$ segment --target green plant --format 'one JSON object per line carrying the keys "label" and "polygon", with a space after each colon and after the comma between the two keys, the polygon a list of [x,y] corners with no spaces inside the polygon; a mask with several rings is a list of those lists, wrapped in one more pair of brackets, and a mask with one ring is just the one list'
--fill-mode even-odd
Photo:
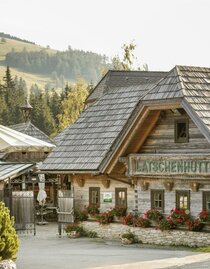
{"label": "green plant", "polygon": [[97,215],[96,216],[97,221],[101,224],[107,224],[113,221],[113,217],[112,213],[108,212],[104,212],[102,213],[101,213]]}
{"label": "green plant", "polygon": [[209,222],[210,220],[210,213],[208,211],[204,210],[202,210],[202,211],[198,213],[198,218],[199,216],[200,221],[205,222]]}
{"label": "green plant", "polygon": [[87,233],[84,229],[83,227],[78,224],[74,223],[70,224],[69,224],[64,228],[66,229],[64,229],[67,234],[73,232],[79,233],[81,236],[86,236],[86,232]]}
{"label": "green plant", "polygon": [[190,220],[190,215],[188,210],[181,209],[175,208],[176,209],[172,209],[170,213],[170,218],[174,223],[175,224],[184,224],[189,218]]}
{"label": "green plant", "polygon": [[0,201],[0,261],[6,259],[15,259],[15,256],[18,250],[19,244],[18,238],[16,232],[14,228],[14,218],[10,218],[10,213],[8,208],[6,208],[4,203]]}
{"label": "green plant", "polygon": [[94,216],[94,217],[98,214],[99,214],[100,211],[99,211],[98,207],[94,206],[89,206],[85,208],[85,209],[89,215]]}
{"label": "green plant", "polygon": [[135,219],[135,216],[131,213],[127,215],[122,217],[122,223],[125,225],[134,225],[136,217]]}
{"label": "green plant", "polygon": [[135,220],[134,226],[137,227],[141,227],[145,228],[150,226],[150,224],[149,220],[141,217],[137,217]]}
{"label": "green plant", "polygon": [[87,233],[87,237],[92,238],[97,238],[98,236],[97,232],[93,231],[88,231]]}
{"label": "green plant", "polygon": [[188,228],[189,231],[201,231],[203,229],[204,225],[200,220],[199,218],[195,219],[188,219],[185,223],[185,224]]}
{"label": "green plant", "polygon": [[169,230],[174,228],[174,224],[172,220],[170,219],[166,219],[164,218],[162,219],[157,222],[157,226],[156,227],[162,231],[165,230]]}
{"label": "green plant", "polygon": [[86,210],[85,209],[81,211],[76,211],[75,213],[75,217],[76,221],[86,221],[88,218],[88,214]]}
{"label": "green plant", "polygon": [[163,218],[163,214],[159,211],[155,209],[151,209],[146,212],[145,213],[145,218],[150,219],[148,220],[158,221],[162,219]]}
{"label": "green plant", "polygon": [[135,237],[134,232],[133,234],[130,230],[127,232],[122,234],[121,237],[122,238],[123,238],[133,241],[135,240]]}
{"label": "green plant", "polygon": [[114,215],[118,217],[121,217],[126,215],[126,210],[128,210],[124,207],[115,207],[113,210]]}

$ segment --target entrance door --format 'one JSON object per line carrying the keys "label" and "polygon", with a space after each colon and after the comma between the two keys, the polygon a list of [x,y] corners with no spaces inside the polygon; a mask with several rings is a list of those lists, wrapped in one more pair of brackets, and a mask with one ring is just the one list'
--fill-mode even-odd
{"label": "entrance door", "polygon": [[59,235],[61,235],[63,226],[66,224],[75,222],[74,221],[74,206],[73,191],[69,190],[58,190],[58,196],[57,194],[58,200],[58,212],[57,210],[58,216],[58,225]]}

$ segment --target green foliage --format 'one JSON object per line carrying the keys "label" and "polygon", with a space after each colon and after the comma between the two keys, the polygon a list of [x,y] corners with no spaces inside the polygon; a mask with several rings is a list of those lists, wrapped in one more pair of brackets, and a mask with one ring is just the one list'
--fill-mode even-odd
{"label": "green foliage", "polygon": [[162,219],[163,218],[163,214],[159,211],[155,209],[151,209],[146,212],[145,213],[145,218],[149,219],[150,220],[157,221]]}
{"label": "green foliage", "polygon": [[192,251],[195,252],[202,252],[209,253],[210,251],[210,247],[206,247],[202,248],[198,248]]}
{"label": "green foliage", "polygon": [[92,216],[94,216],[98,214],[99,214],[100,211],[99,211],[98,207],[94,206],[89,206],[85,208],[85,209],[89,215],[90,214]]}
{"label": "green foliage", "polygon": [[130,213],[127,215],[122,217],[122,222],[124,225],[128,225],[133,226],[135,222],[136,218],[134,215],[135,214]]}
{"label": "green foliage", "polygon": [[85,210],[77,211],[75,213],[75,217],[76,221],[86,221],[88,219],[88,215],[87,210],[83,209]]}
{"label": "green foliage", "polygon": [[121,237],[121,238],[125,238],[129,240],[134,241],[135,237],[134,232],[133,234],[130,230],[127,232],[122,234]]}
{"label": "green foliage", "polygon": [[65,232],[68,233],[74,232],[79,233],[80,233],[81,236],[86,236],[86,232],[83,227],[78,224],[72,223],[73,224],[68,224],[65,228]]}
{"label": "green foliage", "polygon": [[150,226],[150,224],[149,220],[141,217],[137,217],[134,224],[135,227],[139,227],[146,228]]}
{"label": "green foliage", "polygon": [[0,260],[9,259],[15,259],[17,251],[18,251],[19,244],[15,229],[14,228],[14,221],[13,217],[11,220],[9,210],[5,207],[4,203],[0,202]]}
{"label": "green foliage", "polygon": [[24,81],[20,79],[19,81],[16,77],[16,80],[13,79],[9,67],[7,67],[5,75],[3,78],[3,84],[0,85],[0,120],[1,124],[6,125],[11,125],[21,121],[22,119],[20,108],[20,106],[23,102],[25,98],[25,94],[23,85]]}
{"label": "green foliage", "polygon": [[84,103],[88,95],[87,84],[82,80],[78,80],[76,84],[77,85],[72,85],[72,86],[68,91],[67,96],[61,103],[61,109],[62,113],[58,115],[59,125],[60,130],[64,129],[69,125],[75,122],[78,117],[83,110],[84,108]]}
{"label": "green foliage", "polygon": [[93,231],[89,231],[86,233],[87,237],[92,238],[97,238],[98,236],[97,232]]}
{"label": "green foliage", "polygon": [[175,208],[170,211],[170,218],[174,223],[175,224],[183,224],[188,220],[190,219],[190,215],[188,210],[181,209]]}
{"label": "green foliage", "polygon": [[54,54],[49,54],[49,52],[44,49],[37,51],[30,51],[26,50],[18,51],[12,51],[7,53],[5,59],[5,64],[10,66],[16,68],[20,69],[26,72],[30,72],[38,74],[48,75],[52,77],[58,77],[62,76],[66,79],[76,81],[79,75],[88,81],[92,81],[96,82],[101,76],[101,69],[104,67],[108,67],[106,57],[92,52],[87,52],[79,50],[74,50],[70,48],[66,51],[53,53]]}
{"label": "green foliage", "polygon": [[127,209],[124,207],[115,207],[114,209],[113,207],[113,212],[114,216],[121,217],[126,215],[126,213]]}
{"label": "green foliage", "polygon": [[185,223],[186,227],[187,226],[189,231],[201,231],[203,229],[204,225],[205,224],[201,222],[199,218],[195,219],[188,219]]}
{"label": "green foliage", "polygon": [[104,213],[100,213],[97,215],[96,216],[97,221],[101,224],[107,224],[112,222],[113,220],[113,214],[110,212],[102,212]]}
{"label": "green foliage", "polygon": [[161,231],[165,230],[169,230],[173,228],[174,228],[174,224],[172,220],[163,218],[164,219],[160,219],[157,223],[157,229],[160,229]]}
{"label": "green foliage", "polygon": [[114,57],[113,56],[112,63],[112,68],[115,70],[132,70],[133,68],[134,61],[135,57],[134,55],[134,51],[136,47],[136,44],[133,42],[129,43],[131,44],[124,44],[122,47],[123,53],[123,57],[122,61],[118,55]]}

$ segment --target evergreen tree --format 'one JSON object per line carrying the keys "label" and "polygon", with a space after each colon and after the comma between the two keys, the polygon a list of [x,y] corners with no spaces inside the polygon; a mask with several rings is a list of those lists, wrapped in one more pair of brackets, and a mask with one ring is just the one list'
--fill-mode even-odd
{"label": "evergreen tree", "polygon": [[10,259],[15,259],[15,256],[18,250],[19,245],[18,238],[16,232],[14,228],[14,218],[10,218],[10,216],[9,209],[5,207],[4,203],[0,201],[0,262],[1,260]]}
{"label": "evergreen tree", "polygon": [[[21,111],[20,110],[20,106],[23,102],[25,97],[25,93],[23,87],[23,85],[18,85],[18,82],[13,80],[9,67],[7,67],[6,70],[5,77],[4,75],[3,80],[4,84],[2,86],[1,93],[1,99],[2,107],[0,110],[4,111],[0,113],[1,115],[1,122],[5,125],[10,125],[18,123],[22,121]],[[6,115],[2,114],[6,113]],[[23,83],[23,81],[20,82]]]}
{"label": "evergreen tree", "polygon": [[33,108],[31,116],[31,120],[33,124],[45,133],[49,135],[56,133],[56,126],[55,121],[52,116],[52,114],[49,107],[47,103],[47,99],[45,94],[40,91],[39,94],[31,94],[30,97],[30,104],[31,104]]}

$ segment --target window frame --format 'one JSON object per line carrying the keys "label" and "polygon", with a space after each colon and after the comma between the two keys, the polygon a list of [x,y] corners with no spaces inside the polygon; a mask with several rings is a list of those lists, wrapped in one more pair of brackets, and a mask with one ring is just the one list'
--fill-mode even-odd
{"label": "window frame", "polygon": [[[189,210],[190,210],[190,190],[176,190],[176,208],[180,209]],[[186,209],[182,208],[181,209],[178,205],[180,201],[180,196],[184,194],[187,194],[187,207]]]}
{"label": "window frame", "polygon": [[206,200],[207,202],[206,196],[209,195],[210,195],[210,191],[203,191],[202,194],[202,209],[207,211],[210,212],[210,209],[207,209],[206,206]]}
{"label": "window frame", "polygon": [[[165,203],[165,196],[164,189],[151,189],[150,194],[151,205],[151,209],[155,209],[159,210],[164,211]],[[154,198],[156,193],[161,194],[162,198],[162,207],[155,207],[155,202]]]}
{"label": "window frame", "polygon": [[[127,188],[115,188],[115,205],[116,207],[127,208]],[[126,204],[122,206],[122,205],[119,204],[119,197],[118,196],[119,192],[121,192],[124,191],[125,193],[125,200]]]}
{"label": "window frame", "polygon": [[[189,119],[187,118],[178,118],[180,119],[175,119],[174,122],[174,139],[175,143],[188,143],[189,141]],[[186,125],[186,137],[178,137],[178,124],[180,123],[185,123]]]}
{"label": "window frame", "polygon": [[[100,207],[100,187],[89,187],[89,206]],[[97,191],[98,193],[98,201],[99,199],[98,203],[92,203],[92,191]]]}

